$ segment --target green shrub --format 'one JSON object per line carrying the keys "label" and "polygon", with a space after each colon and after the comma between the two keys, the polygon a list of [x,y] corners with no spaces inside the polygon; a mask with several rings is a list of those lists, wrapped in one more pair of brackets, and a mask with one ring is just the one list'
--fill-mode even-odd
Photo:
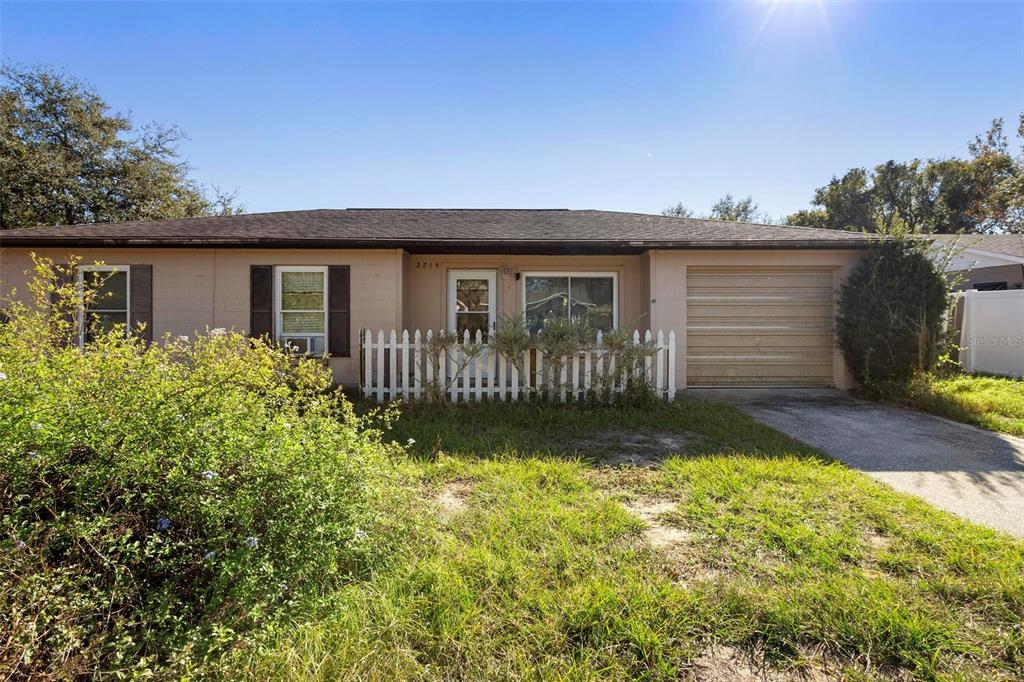
{"label": "green shrub", "polygon": [[7,302],[8,323],[0,327],[0,668],[19,676],[73,677],[100,672],[140,673],[143,669],[185,669],[213,659],[247,632],[309,598],[347,581],[360,580],[388,562],[400,533],[386,524],[404,523],[388,452],[375,431],[357,418],[319,361],[302,359],[235,333],[215,330],[191,340],[167,338],[152,346],[126,335],[123,327],[99,336],[83,350],[60,342],[71,328],[66,313],[80,303],[72,286],[60,287],[56,306],[46,306],[56,278],[53,265],[41,260],[30,304]]}
{"label": "green shrub", "polygon": [[838,341],[851,372],[864,385],[907,381],[915,372],[929,370],[935,361],[943,333],[949,300],[948,284],[943,274],[921,244],[906,237],[895,236],[872,243],[868,252],[855,266],[841,289],[838,305],[837,326]]}

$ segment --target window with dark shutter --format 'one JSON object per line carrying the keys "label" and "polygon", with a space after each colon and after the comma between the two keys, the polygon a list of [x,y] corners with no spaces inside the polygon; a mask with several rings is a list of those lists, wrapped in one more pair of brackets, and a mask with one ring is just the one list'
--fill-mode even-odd
{"label": "window with dark shutter", "polygon": [[132,264],[129,269],[131,297],[129,311],[129,327],[132,333],[138,334],[140,338],[147,342],[152,342],[153,338],[152,271],[152,265],[140,265]]}
{"label": "window with dark shutter", "polygon": [[328,316],[328,351],[330,355],[338,357],[350,357],[351,353],[350,290],[350,265],[331,265],[328,270],[328,286],[329,290],[328,303],[329,307]]}
{"label": "window with dark shutter", "polygon": [[273,310],[273,265],[250,265],[250,319],[249,336],[254,337],[265,337],[269,339],[274,339]]}

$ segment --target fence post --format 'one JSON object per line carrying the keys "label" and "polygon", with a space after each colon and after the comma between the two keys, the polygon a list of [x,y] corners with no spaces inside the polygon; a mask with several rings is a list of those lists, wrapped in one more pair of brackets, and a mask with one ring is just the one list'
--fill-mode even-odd
{"label": "fence post", "polygon": [[675,371],[676,351],[676,339],[674,330],[670,330],[668,337],[668,398],[671,402],[676,396],[676,375]]}
{"label": "fence post", "polygon": [[364,382],[363,391],[364,397],[369,398],[371,391],[373,377],[372,368],[372,332],[368,329],[364,329],[365,334],[361,334],[364,350]]}
{"label": "fence post", "polygon": [[964,369],[967,373],[973,373],[975,368],[975,357],[974,336],[974,310],[975,294],[974,290],[967,289],[964,293],[964,311],[961,335],[961,341],[960,345],[966,355],[965,359],[963,363]]}

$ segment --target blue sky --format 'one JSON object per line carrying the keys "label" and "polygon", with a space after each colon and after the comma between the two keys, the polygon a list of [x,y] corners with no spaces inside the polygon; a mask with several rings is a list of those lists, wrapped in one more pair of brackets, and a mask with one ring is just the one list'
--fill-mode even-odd
{"label": "blue sky", "polygon": [[1000,115],[1010,123],[1024,107],[1024,2],[1012,3],[727,3],[631,4],[423,3],[18,3],[0,4],[0,49],[5,60],[60,66],[92,83],[115,109],[131,113],[135,120],[179,125],[191,138],[181,147],[198,180],[234,189],[249,211],[356,206],[467,207],[566,207],[655,212],[678,201],[703,212],[721,194],[750,195],[776,217],[807,206],[814,189],[848,168],[899,159],[965,155],[967,141]]}

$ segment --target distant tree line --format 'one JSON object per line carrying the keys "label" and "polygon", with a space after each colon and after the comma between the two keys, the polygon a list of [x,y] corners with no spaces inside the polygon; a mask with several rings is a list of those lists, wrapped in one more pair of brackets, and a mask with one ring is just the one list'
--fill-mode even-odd
{"label": "distant tree line", "polygon": [[185,135],[177,128],[157,124],[137,125],[126,115],[111,111],[109,105],[89,85],[72,76],[46,67],[25,67],[7,64],[0,66],[0,229],[49,225],[171,218],[235,213],[242,212],[234,193],[224,193],[216,187],[206,188],[190,177],[191,167],[179,157],[177,147]]}
{"label": "distant tree line", "polygon": [[[1001,118],[994,120],[989,130],[968,143],[968,158],[931,159],[902,162],[891,160],[872,169],[854,168],[815,190],[810,209],[801,210],[777,221],[762,213],[751,197],[737,201],[729,194],[714,205],[709,213],[700,217],[745,222],[779,222],[791,225],[871,232],[892,232],[896,227],[929,233],[1024,233],[1024,114],[1021,114],[1017,131],[1017,148],[1012,148]],[[664,215],[692,218],[695,214],[680,203],[664,210]]]}

